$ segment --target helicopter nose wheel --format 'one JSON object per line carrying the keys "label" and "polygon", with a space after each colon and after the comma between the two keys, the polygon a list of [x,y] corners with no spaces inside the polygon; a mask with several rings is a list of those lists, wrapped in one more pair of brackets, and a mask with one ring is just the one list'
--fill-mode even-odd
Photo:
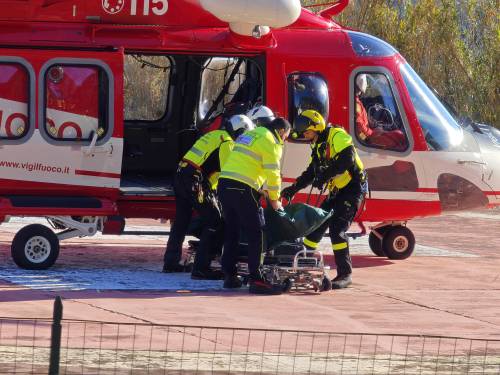
{"label": "helicopter nose wheel", "polygon": [[47,227],[39,224],[32,224],[21,229],[15,236],[12,242],[11,249],[11,254],[14,261],[20,268],[35,270],[40,270],[50,268],[55,262],[59,254],[59,240],[54,232]]}
{"label": "helicopter nose wheel", "polygon": [[411,256],[415,247],[415,238],[411,230],[404,226],[400,225],[389,226],[376,229],[377,233],[382,237],[381,239],[372,231],[369,236],[369,245],[374,254],[381,257],[386,255],[389,259],[396,260],[402,260]]}

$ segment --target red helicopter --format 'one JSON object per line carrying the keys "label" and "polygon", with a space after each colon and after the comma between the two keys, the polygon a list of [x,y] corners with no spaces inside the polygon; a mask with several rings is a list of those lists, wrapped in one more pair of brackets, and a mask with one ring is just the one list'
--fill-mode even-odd
{"label": "red helicopter", "polygon": [[[126,218],[172,219],[176,210],[171,181],[179,160],[195,140],[200,129],[234,103],[263,103],[292,122],[301,110],[314,108],[332,123],[344,126],[351,134],[369,175],[370,192],[355,221],[371,223],[369,242],[374,254],[403,260],[412,253],[416,240],[406,224],[412,218],[439,215],[445,211],[500,206],[500,133],[489,125],[461,123],[393,47],[374,36],[344,28],[331,19],[348,5],[348,0],[341,0],[317,14],[301,7],[299,0],[0,0],[0,203],[0,223],[14,216],[45,217],[53,228],[34,223],[21,229],[12,240],[12,257],[18,266],[29,269],[44,269],[53,265],[59,255],[59,241],[74,237],[122,233]],[[310,148],[299,140],[287,142],[283,164],[284,182],[289,183],[307,166]],[[359,123],[357,107],[365,107],[365,124]],[[306,200],[309,195],[305,190],[296,199]]]}

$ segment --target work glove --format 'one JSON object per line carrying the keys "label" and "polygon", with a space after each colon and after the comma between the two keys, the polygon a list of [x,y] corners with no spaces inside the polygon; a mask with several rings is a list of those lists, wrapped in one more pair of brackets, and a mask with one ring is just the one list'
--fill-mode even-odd
{"label": "work glove", "polygon": [[282,190],[281,193],[281,197],[282,197],[288,201],[291,201],[296,193],[301,189],[298,188],[294,185],[290,185]]}

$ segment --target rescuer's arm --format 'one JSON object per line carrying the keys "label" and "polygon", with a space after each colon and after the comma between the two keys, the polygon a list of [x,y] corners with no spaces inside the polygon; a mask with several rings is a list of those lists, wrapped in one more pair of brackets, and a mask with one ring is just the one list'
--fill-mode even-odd
{"label": "rescuer's arm", "polygon": [[297,178],[295,183],[287,187],[281,192],[281,196],[288,201],[292,200],[294,195],[304,188],[311,184],[313,182],[315,175],[315,169],[314,164],[315,163],[311,162],[305,171]]}
{"label": "rescuer's arm", "polygon": [[315,177],[315,167],[314,162],[311,162],[303,173],[297,178],[295,183],[294,184],[298,190],[300,190],[306,187],[311,184]]}

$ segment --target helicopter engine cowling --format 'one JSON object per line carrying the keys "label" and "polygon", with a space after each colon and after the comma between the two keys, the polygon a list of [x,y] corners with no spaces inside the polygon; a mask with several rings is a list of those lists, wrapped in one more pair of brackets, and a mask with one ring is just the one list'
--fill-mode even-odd
{"label": "helicopter engine cowling", "polygon": [[299,18],[301,11],[301,7],[300,0],[200,0],[201,6],[216,17],[221,20],[229,23],[231,31],[239,35],[252,36],[257,27],[260,35],[264,35],[270,32],[270,28],[278,28],[285,27],[292,24]]}

